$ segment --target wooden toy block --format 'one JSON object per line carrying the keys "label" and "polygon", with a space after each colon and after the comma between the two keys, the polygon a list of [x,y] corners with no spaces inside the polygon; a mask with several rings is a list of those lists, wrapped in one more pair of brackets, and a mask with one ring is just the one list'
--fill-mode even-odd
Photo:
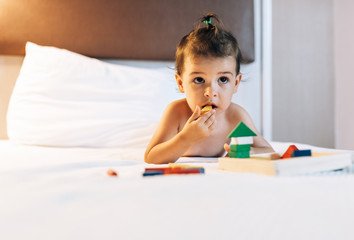
{"label": "wooden toy block", "polygon": [[204,108],[202,108],[200,113],[203,114],[204,114],[212,110],[212,106],[210,105],[205,106]]}
{"label": "wooden toy block", "polygon": [[229,152],[229,157],[232,158],[249,158],[250,156],[250,152],[248,151],[241,151],[243,152],[237,151],[239,152]]}
{"label": "wooden toy block", "polygon": [[277,160],[281,158],[281,157],[277,152],[273,152],[271,153],[255,154],[251,155],[250,158],[255,159],[272,160]]}
{"label": "wooden toy block", "polygon": [[251,149],[251,145],[249,144],[241,144],[243,145],[239,144],[241,145],[230,145],[230,151],[250,151]]}
{"label": "wooden toy block", "polygon": [[291,158],[280,160],[270,160],[247,158],[248,159],[236,158],[230,158],[226,157],[218,158],[219,169],[236,172],[242,172],[262,174],[276,176],[276,175],[283,176],[290,176],[326,172],[341,169],[349,172],[352,167],[352,154],[347,152],[335,153],[320,153],[312,152],[312,157]]}
{"label": "wooden toy block", "polygon": [[231,139],[231,143],[229,144],[234,145],[240,145],[253,144],[253,137],[232,137]]}
{"label": "wooden toy block", "polygon": [[228,138],[239,137],[250,137],[255,136],[257,135],[242,122],[240,122],[232,131],[229,135]]}
{"label": "wooden toy block", "polygon": [[295,150],[300,150],[294,145],[290,145],[286,151],[282,156],[281,158],[283,159],[286,158],[291,158],[292,154],[294,151]]}
{"label": "wooden toy block", "polygon": [[292,157],[300,157],[311,156],[311,150],[309,149],[305,150],[294,150],[291,156]]}

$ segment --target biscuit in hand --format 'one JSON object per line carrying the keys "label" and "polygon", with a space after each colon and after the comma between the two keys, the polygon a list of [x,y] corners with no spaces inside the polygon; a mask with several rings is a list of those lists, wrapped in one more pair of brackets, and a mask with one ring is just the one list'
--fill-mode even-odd
{"label": "biscuit in hand", "polygon": [[208,105],[202,108],[200,113],[203,114],[204,114],[212,110],[213,109],[211,105]]}

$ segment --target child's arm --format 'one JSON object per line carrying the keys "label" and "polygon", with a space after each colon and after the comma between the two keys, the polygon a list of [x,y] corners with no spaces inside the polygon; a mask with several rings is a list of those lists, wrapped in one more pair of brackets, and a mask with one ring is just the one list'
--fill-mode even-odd
{"label": "child's arm", "polygon": [[[177,104],[170,104],[166,109],[162,117],[161,121],[146,150],[145,155],[145,162],[158,164],[174,162],[184,154],[192,144],[209,136],[211,132],[215,129],[216,124],[215,117],[215,111],[211,111],[200,116],[200,108],[198,105],[184,126],[179,126],[182,110],[175,106]],[[180,132],[179,127],[184,127]]]}

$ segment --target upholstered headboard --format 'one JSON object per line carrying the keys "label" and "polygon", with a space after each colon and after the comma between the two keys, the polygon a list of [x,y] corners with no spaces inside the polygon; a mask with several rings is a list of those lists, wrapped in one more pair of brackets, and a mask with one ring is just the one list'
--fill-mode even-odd
{"label": "upholstered headboard", "polygon": [[233,32],[239,41],[245,62],[251,62],[255,60],[254,19],[254,0],[117,0],[52,0],[48,1],[38,0],[0,0],[0,139],[7,138],[6,129],[6,115],[9,99],[25,53],[25,44],[28,40],[38,44],[60,47],[92,57],[103,58],[145,60],[164,60],[173,61],[177,43],[187,33],[193,29],[202,15],[209,12],[216,13],[222,20],[227,29]]}
{"label": "upholstered headboard", "polygon": [[173,60],[176,46],[179,40],[194,27],[193,23],[205,13],[213,12],[220,16],[226,27],[234,33],[238,39],[246,62],[254,61],[254,26],[253,0],[144,0],[52,0],[48,1],[38,0],[2,0],[0,4],[0,54],[24,55],[25,42],[30,41],[44,45],[53,45],[57,47],[65,48],[88,56],[104,58],[140,59],[163,60]]}

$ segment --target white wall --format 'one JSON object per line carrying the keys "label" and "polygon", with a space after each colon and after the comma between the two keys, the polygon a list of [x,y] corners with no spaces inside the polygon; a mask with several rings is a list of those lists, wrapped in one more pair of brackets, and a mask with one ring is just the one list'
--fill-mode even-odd
{"label": "white wall", "polygon": [[336,132],[335,137],[335,148],[348,149],[354,150],[354,80],[354,76],[353,72],[354,66],[354,14],[353,16],[354,8],[354,1],[350,0],[334,0],[334,46],[335,68],[335,128]]}
{"label": "white wall", "polygon": [[272,117],[273,141],[288,141],[305,143],[325,147],[334,147],[334,82],[333,37],[333,0],[272,0],[272,82],[272,105],[273,113]]}
{"label": "white wall", "polygon": [[354,76],[352,72],[354,61],[354,30],[353,26],[354,20],[354,1],[350,0],[272,0],[272,6],[273,16],[272,20],[273,34],[272,54],[273,94],[273,140],[302,142],[320,146],[354,150],[354,126],[353,122],[354,116]]}
{"label": "white wall", "polygon": [[242,65],[241,67],[241,71],[243,75],[243,81],[242,81],[237,94],[234,96],[233,101],[239,104],[246,109],[251,116],[254,122],[256,127],[267,140],[271,141],[271,126],[267,124],[268,116],[264,116],[263,85],[263,77],[262,66],[263,62],[262,49],[262,29],[263,25],[262,20],[262,15],[263,9],[262,2],[265,0],[254,0],[254,11],[255,49],[255,61],[251,63]]}
{"label": "white wall", "polygon": [[243,75],[243,80],[241,83],[237,93],[233,96],[233,101],[239,104],[248,111],[252,118],[254,122],[257,129],[263,134],[264,132],[262,120],[262,85],[261,66],[262,62],[261,57],[261,11],[261,0],[254,0],[254,12],[255,48],[255,61],[251,63],[241,65],[241,72]]}

